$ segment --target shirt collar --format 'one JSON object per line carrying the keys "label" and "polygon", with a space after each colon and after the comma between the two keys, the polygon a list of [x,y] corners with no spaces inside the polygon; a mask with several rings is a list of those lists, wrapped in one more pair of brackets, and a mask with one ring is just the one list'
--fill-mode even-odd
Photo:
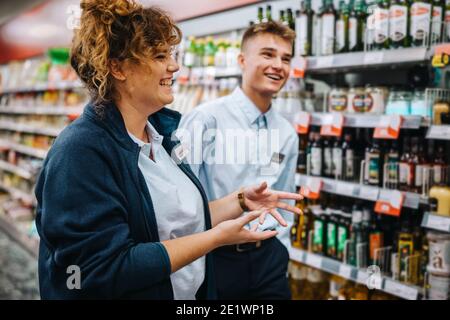
{"label": "shirt collar", "polygon": [[150,139],[151,143],[146,143],[139,139],[129,132],[128,133],[131,139],[140,147],[149,146],[152,142],[154,146],[156,146],[161,145],[163,140],[163,136],[160,135],[152,125],[149,121],[147,121],[146,128],[147,133],[150,137]]}
{"label": "shirt collar", "polygon": [[[254,124],[262,114],[258,107],[248,98],[239,86],[231,94],[232,99],[238,104],[240,110],[244,113],[248,120],[250,124]],[[267,123],[269,123],[269,119],[273,113],[271,105],[268,111],[264,114],[266,118]]]}

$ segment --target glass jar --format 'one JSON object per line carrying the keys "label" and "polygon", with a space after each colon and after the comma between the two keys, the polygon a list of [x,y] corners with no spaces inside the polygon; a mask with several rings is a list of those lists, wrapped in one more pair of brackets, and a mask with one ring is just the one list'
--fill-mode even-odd
{"label": "glass jar", "polygon": [[333,87],[329,95],[329,111],[332,112],[343,112],[347,111],[347,96],[348,90],[345,88],[339,88]]}
{"label": "glass jar", "polygon": [[395,89],[390,92],[388,102],[386,108],[386,115],[410,115],[411,99],[412,97],[411,92],[402,90]]}
{"label": "glass jar", "polygon": [[366,111],[365,104],[365,88],[363,87],[352,87],[348,92],[348,100],[347,111],[350,113],[363,113]]}
{"label": "glass jar", "polygon": [[377,87],[367,86],[365,90],[365,112],[375,114],[382,114],[385,112],[386,102],[388,94],[388,89],[385,87]]}
{"label": "glass jar", "polygon": [[413,115],[419,115],[425,117],[431,118],[432,114],[432,110],[431,106],[427,105],[427,102],[425,96],[425,91],[422,89],[416,89],[414,92],[413,98],[411,104],[411,110],[410,114]]}

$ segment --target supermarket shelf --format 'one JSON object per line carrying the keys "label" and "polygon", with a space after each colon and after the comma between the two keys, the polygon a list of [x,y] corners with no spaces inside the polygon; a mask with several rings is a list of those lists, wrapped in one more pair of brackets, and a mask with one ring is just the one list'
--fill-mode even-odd
{"label": "supermarket shelf", "polygon": [[9,88],[5,88],[2,92],[0,89],[0,94],[18,93],[27,92],[37,92],[51,90],[66,90],[83,88],[82,82],[78,81],[74,81],[76,82],[61,82],[44,84],[40,84],[30,87]]}
{"label": "supermarket shelf", "polygon": [[421,48],[407,48],[403,49],[399,49],[365,52],[355,52],[347,53],[316,57],[307,57],[306,70],[308,72],[317,72],[341,69],[354,69],[368,67],[383,66],[396,66],[400,64],[423,62],[429,59],[432,54],[433,49]]}
{"label": "supermarket shelf", "polygon": [[428,129],[427,136],[426,134],[427,139],[449,140],[450,140],[450,125],[433,125]]}
{"label": "supermarket shelf", "polygon": [[23,178],[28,180],[33,178],[34,175],[30,172],[20,167],[9,163],[3,160],[0,160],[0,170],[11,172]]}
{"label": "supermarket shelf", "polygon": [[7,186],[4,184],[0,182],[0,189],[1,189],[7,192],[15,199],[19,199],[27,203],[28,204],[33,204],[36,202],[34,196],[30,194],[16,188]]}
{"label": "supermarket shelf", "polygon": [[370,282],[373,288],[376,288],[390,294],[409,300],[418,300],[423,294],[423,289],[417,286],[410,285],[382,276],[369,275],[369,273],[361,269],[343,263],[333,259],[295,248],[290,248],[289,252],[291,260],[302,263],[314,268],[336,275],[340,276],[346,279],[354,281],[361,284],[366,285]]}
{"label": "supermarket shelf", "polygon": [[42,115],[62,115],[81,114],[83,111],[83,107],[0,107],[0,113],[11,114],[21,114]]}
{"label": "supermarket shelf", "polygon": [[1,140],[0,138],[0,147],[3,147],[11,149],[23,154],[29,155],[38,158],[43,159],[47,156],[47,151],[42,149],[36,148],[31,147],[16,143],[11,142],[6,140]]}
{"label": "supermarket shelf", "polygon": [[421,226],[425,228],[432,229],[436,230],[450,233],[450,217],[448,217],[437,215],[432,214],[428,212],[426,212],[423,217],[422,223]]}
{"label": "supermarket shelf", "polygon": [[38,257],[39,241],[38,239],[33,239],[28,236],[19,230],[12,219],[4,215],[0,215],[0,228],[11,238],[32,255],[37,258]]}
{"label": "supermarket shelf", "polygon": [[[321,179],[323,183],[322,190],[331,193],[349,197],[372,201],[376,201],[379,199],[385,199],[392,190],[372,186],[368,186],[356,183],[336,180],[328,178],[316,177],[300,174],[296,174],[295,180],[298,187],[307,184],[307,178],[317,178]],[[417,209],[420,203],[425,203],[429,200],[427,198],[423,198],[420,194],[408,192],[404,192],[405,198],[403,206],[410,208]]]}
{"label": "supermarket shelf", "polygon": [[[382,115],[365,114],[344,114],[344,126],[347,127],[372,128],[379,126]],[[402,128],[413,129],[417,129],[422,126],[426,126],[426,120],[421,116],[403,116]],[[311,114],[311,124],[314,125],[320,126],[325,124],[329,124],[330,120],[331,113],[320,113],[316,112]]]}
{"label": "supermarket shelf", "polygon": [[19,124],[12,122],[4,121],[0,121],[0,130],[5,130],[21,132],[36,134],[52,136],[56,137],[56,135],[57,137],[62,130],[63,129],[53,128],[40,128],[29,126],[30,125]]}

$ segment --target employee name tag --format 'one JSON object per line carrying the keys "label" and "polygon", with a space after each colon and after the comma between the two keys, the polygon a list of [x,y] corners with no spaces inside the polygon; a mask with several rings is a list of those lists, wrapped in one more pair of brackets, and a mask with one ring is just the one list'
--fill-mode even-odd
{"label": "employee name tag", "polygon": [[186,145],[180,144],[174,148],[174,151],[173,151],[176,157],[176,161],[177,160],[180,162],[182,162],[187,156],[189,152],[189,150]]}
{"label": "employee name tag", "polygon": [[281,164],[285,157],[285,155],[280,153],[274,152],[271,159],[271,163],[278,164],[278,165]]}

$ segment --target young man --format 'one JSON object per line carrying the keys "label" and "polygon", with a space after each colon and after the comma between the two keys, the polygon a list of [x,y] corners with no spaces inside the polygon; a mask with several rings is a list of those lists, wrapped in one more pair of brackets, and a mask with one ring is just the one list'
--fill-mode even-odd
{"label": "young man", "polygon": [[[295,33],[291,29],[276,22],[268,22],[251,26],[244,34],[238,59],[242,72],[242,85],[229,95],[199,106],[181,119],[179,135],[181,139],[191,152],[203,151],[199,153],[189,153],[188,160],[194,172],[200,179],[211,201],[221,197],[240,187],[265,181],[275,190],[295,192],[294,178],[298,152],[298,136],[288,121],[271,109],[272,98],[285,85],[290,73],[290,64]],[[287,222],[287,226],[280,226],[272,216],[267,216],[263,224],[254,224],[248,227],[263,230],[276,229],[279,237],[253,244],[249,243],[225,247],[214,251],[216,279],[220,299],[291,299],[287,278],[289,232],[293,219],[292,213],[280,212]],[[241,204],[245,209],[245,198]]]}

